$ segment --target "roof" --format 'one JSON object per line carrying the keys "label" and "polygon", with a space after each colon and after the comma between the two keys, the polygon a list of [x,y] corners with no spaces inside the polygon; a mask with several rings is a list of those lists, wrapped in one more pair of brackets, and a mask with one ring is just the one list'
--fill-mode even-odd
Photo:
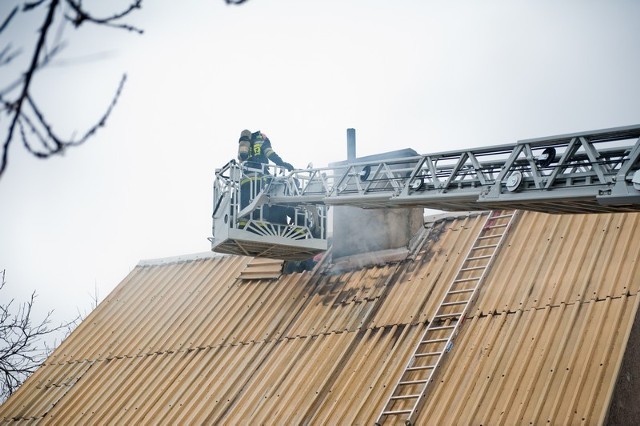
{"label": "roof", "polygon": [[[406,259],[333,273],[326,262],[317,265],[314,271],[275,276],[272,265],[259,265],[268,278],[253,278],[245,273],[251,257],[206,255],[140,263],[0,409],[0,420],[12,422],[43,420],[61,423],[258,423],[373,424],[463,258],[484,223],[482,215],[474,214],[433,223]],[[444,365],[418,419],[418,424],[479,423],[599,423],[605,418],[637,307],[640,278],[640,214],[554,215],[525,212],[510,233]]]}

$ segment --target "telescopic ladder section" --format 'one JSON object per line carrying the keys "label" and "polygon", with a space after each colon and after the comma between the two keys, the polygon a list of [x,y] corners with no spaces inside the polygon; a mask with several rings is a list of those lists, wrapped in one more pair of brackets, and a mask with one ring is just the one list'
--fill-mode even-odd
{"label": "telescopic ladder section", "polygon": [[407,425],[412,425],[424,401],[430,386],[433,382],[434,376],[443,363],[445,356],[450,350],[468,311],[477,296],[478,291],[492,264],[495,257],[516,217],[517,211],[499,211],[490,211],[484,225],[434,314],[397,383],[393,389],[376,421],[376,425],[382,425],[386,423],[397,424],[402,422]]}
{"label": "telescopic ladder section", "polygon": [[327,168],[294,170],[284,178],[297,183],[286,186],[293,191],[271,194],[270,202],[286,204],[308,203],[378,208],[422,207],[450,211],[505,209],[537,211],[547,213],[596,213],[640,211],[640,125],[636,125],[519,141],[514,144],[474,148],[409,157],[353,163]]}
{"label": "telescopic ladder section", "polygon": [[514,144],[489,146],[407,157],[339,164],[323,168],[311,168],[288,171],[281,167],[264,165],[258,170],[233,161],[215,171],[214,192],[212,250],[218,252],[291,260],[307,259],[328,248],[327,218],[329,206],[348,206],[366,208],[427,208],[449,211],[482,210],[526,210],[558,214],[640,212],[640,125],[629,126],[518,141]]}

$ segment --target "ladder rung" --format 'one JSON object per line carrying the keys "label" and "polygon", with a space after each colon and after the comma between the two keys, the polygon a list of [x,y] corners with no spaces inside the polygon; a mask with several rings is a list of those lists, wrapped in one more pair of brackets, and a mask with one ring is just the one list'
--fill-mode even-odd
{"label": "ladder rung", "polygon": [[425,379],[423,380],[416,380],[399,382],[398,385],[399,386],[407,385],[422,384],[427,383],[429,379]]}
{"label": "ladder rung", "polygon": [[482,277],[479,276],[477,277],[466,278],[454,280],[453,283],[467,282],[471,281],[478,280]]}
{"label": "ladder rung", "polygon": [[438,343],[440,343],[445,342],[449,340],[446,338],[440,338],[438,339],[424,340],[419,343],[423,344]]}
{"label": "ladder rung", "polygon": [[482,229],[484,230],[491,229],[502,228],[507,226],[509,224],[502,224],[498,225],[494,225],[488,226]]}
{"label": "ladder rung", "polygon": [[428,366],[410,367],[405,370],[408,371],[417,371],[422,370],[431,369],[435,368],[435,365],[428,365]]}
{"label": "ladder rung", "polygon": [[[493,256],[507,232],[515,213],[505,214],[501,210],[490,213],[484,226],[469,252],[458,272],[441,301],[431,321],[427,326],[421,339],[415,348],[412,357],[395,386],[375,424],[380,426],[383,417],[409,414],[407,421],[413,417],[418,404],[426,392],[435,372],[449,347],[456,331],[461,326],[464,316],[478,289],[484,276],[487,272]],[[410,400],[406,405],[415,404],[412,409],[391,409],[392,403],[399,400]],[[480,271],[480,276],[462,278],[466,273],[473,271]],[[471,255],[475,250],[491,250],[487,254]],[[401,388],[401,386],[421,385],[418,394],[413,388]],[[510,220],[499,224],[491,220],[504,219]],[[449,310],[457,310],[462,308],[462,312],[443,313]],[[454,295],[464,295],[462,300],[455,300]],[[468,262],[475,262],[484,266],[473,266]],[[452,330],[446,332],[434,334],[443,330]],[[485,245],[480,245],[483,240],[487,240]],[[428,365],[413,365],[427,362]],[[499,228],[504,230],[490,231]],[[486,244],[492,242],[496,244]],[[404,395],[402,389],[406,391]],[[424,345],[433,345],[428,347]]]}
{"label": "ladder rung", "polygon": [[483,256],[474,257],[470,258],[467,258],[466,261],[472,261],[486,259],[493,257],[490,255],[485,255]]}
{"label": "ladder rung", "polygon": [[456,327],[454,326],[441,326],[439,327],[432,327],[428,329],[428,331],[439,330],[448,329],[452,329]]}
{"label": "ladder rung", "polygon": [[490,248],[495,248],[499,245],[495,244],[491,244],[493,245],[477,246],[472,248],[471,250],[480,250]]}
{"label": "ladder rung", "polygon": [[413,411],[411,410],[393,410],[391,411],[384,411],[382,412],[382,416],[387,416],[394,415],[411,413]]}
{"label": "ladder rung", "polygon": [[416,357],[424,357],[441,355],[443,353],[441,352],[429,352],[425,353],[417,353],[413,356]]}
{"label": "ladder rung", "polygon": [[418,394],[414,394],[412,395],[408,395],[392,396],[391,395],[390,400],[412,399],[415,399],[420,397],[422,395]]}
{"label": "ladder rung", "polygon": [[513,214],[507,214],[505,215],[501,215],[493,217],[491,217],[489,218],[494,220],[496,219],[509,218],[513,217]]}
{"label": "ladder rung", "polygon": [[470,289],[453,290],[448,292],[447,294],[452,294],[450,295],[465,293],[472,292],[476,289],[474,288]]}
{"label": "ladder rung", "polygon": [[467,299],[468,300],[450,302],[442,303],[441,306],[453,306],[458,305],[465,304],[469,302],[469,299]]}
{"label": "ladder rung", "polygon": [[504,234],[494,234],[496,235],[493,235],[478,237],[477,240],[483,240],[488,239],[501,237]]}
{"label": "ladder rung", "polygon": [[[450,318],[459,317],[465,312],[459,312],[461,313],[455,313],[445,314],[435,315],[433,320],[445,318]],[[434,329],[433,327],[432,330]]]}
{"label": "ladder rung", "polygon": [[478,266],[476,267],[462,268],[458,271],[460,272],[464,272],[476,270],[486,269],[486,266]]}

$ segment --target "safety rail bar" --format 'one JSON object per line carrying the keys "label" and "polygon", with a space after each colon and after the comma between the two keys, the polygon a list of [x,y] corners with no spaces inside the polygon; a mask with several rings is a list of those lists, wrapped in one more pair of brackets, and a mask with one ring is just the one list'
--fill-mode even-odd
{"label": "safety rail bar", "polygon": [[213,251],[224,253],[297,260],[307,259],[327,249],[327,206],[314,204],[280,205],[272,202],[271,196],[275,194],[291,193],[292,189],[287,185],[296,185],[295,180],[290,180],[285,177],[286,170],[281,167],[268,165],[258,165],[251,167],[233,160],[216,171],[216,175],[213,185],[213,194],[214,204],[212,216],[213,221],[211,242]]}
{"label": "safety rail bar", "polygon": [[418,207],[449,211],[517,209],[554,213],[640,212],[640,125],[630,126],[520,141],[514,144],[476,148],[384,160],[366,161],[290,171],[275,165],[260,165],[254,168],[233,160],[215,171],[212,236],[212,251],[293,260],[310,258],[328,248],[327,231],[328,207],[341,205],[368,208],[395,208]]}
{"label": "safety rail bar", "polygon": [[443,210],[455,210],[511,208],[557,213],[640,211],[640,125],[630,126],[520,141],[513,144],[468,149],[394,159],[354,163],[329,167],[295,170],[282,176],[284,192],[270,194],[271,202],[294,205],[301,203],[360,206],[366,208],[403,207],[425,207]]}

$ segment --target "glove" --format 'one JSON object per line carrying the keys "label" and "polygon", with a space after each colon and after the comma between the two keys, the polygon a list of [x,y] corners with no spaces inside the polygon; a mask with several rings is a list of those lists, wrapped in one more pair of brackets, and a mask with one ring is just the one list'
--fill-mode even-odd
{"label": "glove", "polygon": [[283,163],[283,167],[284,167],[289,171],[295,170],[294,169],[294,168],[290,163],[285,162]]}

